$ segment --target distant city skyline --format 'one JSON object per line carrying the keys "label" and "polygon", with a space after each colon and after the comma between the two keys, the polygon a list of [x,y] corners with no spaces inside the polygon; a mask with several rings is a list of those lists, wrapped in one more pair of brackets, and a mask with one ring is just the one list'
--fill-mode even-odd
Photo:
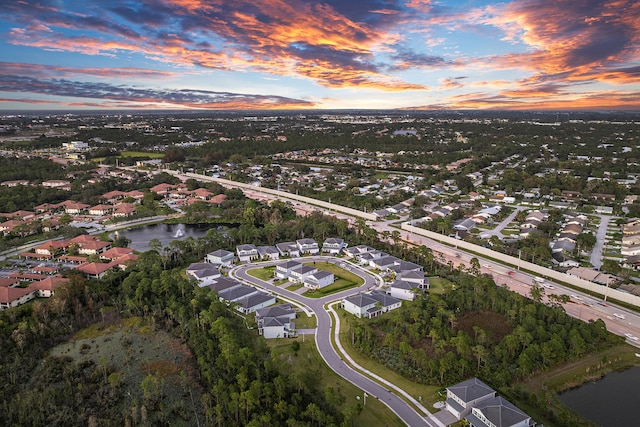
{"label": "distant city skyline", "polygon": [[126,0],[97,1],[59,0],[19,0],[3,2],[0,12],[0,110],[165,109],[250,110],[283,109],[381,109],[608,110],[640,110],[640,3],[636,0],[519,0],[500,2],[481,0],[338,0],[316,1],[294,0]]}

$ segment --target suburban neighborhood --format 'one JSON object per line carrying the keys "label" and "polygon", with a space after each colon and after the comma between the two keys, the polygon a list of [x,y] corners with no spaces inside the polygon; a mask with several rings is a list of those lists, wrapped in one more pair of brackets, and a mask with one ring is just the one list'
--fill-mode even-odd
{"label": "suburban neighborhood", "polygon": [[[27,179],[8,174],[0,183],[7,201],[0,215],[4,261],[0,274],[0,309],[9,310],[55,300],[70,282],[113,283],[138,270],[137,261],[148,261],[148,252],[129,247],[128,229],[141,225],[165,222],[174,225],[170,243],[149,239],[146,248],[156,254],[155,267],[180,266],[180,275],[198,295],[209,295],[270,346],[298,346],[310,333],[318,336],[340,319],[351,326],[352,348],[412,376],[426,375],[445,384],[438,408],[427,407],[417,394],[404,403],[395,384],[364,386],[360,375],[352,380],[365,390],[358,407],[393,390],[390,403],[418,425],[443,426],[462,421],[475,426],[505,425],[536,426],[535,420],[473,374],[487,378],[488,329],[511,326],[505,317],[493,326],[470,326],[470,320],[445,307],[440,296],[470,286],[476,299],[488,281],[579,320],[602,322],[628,345],[636,345],[635,316],[606,300],[610,293],[640,296],[638,235],[640,214],[632,135],[609,162],[609,137],[594,130],[614,125],[627,137],[634,121],[599,122],[585,118],[562,122],[491,119],[355,117],[326,115],[294,118],[290,128],[280,117],[228,117],[211,124],[202,134],[186,122],[163,128],[144,120],[124,126],[86,126],[91,119],[68,119],[68,131],[56,134],[53,117],[31,125],[32,129],[51,130],[40,149],[6,151],[15,162],[31,161],[56,172]],[[408,329],[425,306],[441,304],[424,326],[393,348],[369,348],[365,339],[401,339],[380,326],[404,318]],[[350,135],[350,143],[321,148],[293,149],[297,130],[325,134],[329,128]],[[471,140],[482,140],[484,126],[523,132],[517,145],[499,138],[485,147],[491,158],[469,148]],[[171,144],[108,140],[85,135],[102,130],[136,132],[146,136],[168,135]],[[317,348],[333,371],[340,368],[351,355],[328,344]],[[555,145],[545,131],[552,128],[563,134],[570,122],[584,137]],[[545,363],[553,364],[548,348],[517,359],[518,377],[531,368],[529,362],[544,353]],[[309,218],[317,222],[279,239],[277,229],[299,218]],[[576,281],[592,284],[605,299],[562,288]],[[249,142],[280,144],[275,152],[261,152],[261,144],[251,156],[240,147]],[[439,331],[445,324],[462,335],[468,333],[475,345],[465,350],[464,342]],[[228,146],[235,151],[224,159],[211,151],[206,162],[200,158],[203,150]],[[185,237],[184,224],[205,224],[201,238]],[[564,355],[582,355],[580,340],[595,332],[584,333]],[[259,131],[260,135],[226,136],[225,129]],[[549,272],[538,277],[524,270],[531,265]],[[4,132],[27,133],[27,128],[15,126]],[[362,144],[361,135],[369,135],[370,148]],[[318,214],[339,222],[323,224]],[[457,365],[467,356],[474,366]],[[128,311],[142,301],[127,301]],[[141,306],[137,313],[147,315],[148,307]],[[420,375],[410,369],[420,364]],[[453,365],[466,375],[454,374]],[[495,261],[509,258],[507,266]],[[597,144],[589,134],[599,134]]]}

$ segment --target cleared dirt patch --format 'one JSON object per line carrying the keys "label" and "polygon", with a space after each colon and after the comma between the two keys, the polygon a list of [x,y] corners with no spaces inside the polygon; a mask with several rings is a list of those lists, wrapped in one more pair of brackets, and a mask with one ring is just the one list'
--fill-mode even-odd
{"label": "cleared dirt patch", "polygon": [[478,333],[474,326],[478,327],[485,332],[488,340],[495,344],[501,341],[505,336],[510,334],[513,329],[508,319],[504,315],[489,311],[474,311],[461,316],[456,321],[456,330],[462,330],[471,336],[475,336]]}

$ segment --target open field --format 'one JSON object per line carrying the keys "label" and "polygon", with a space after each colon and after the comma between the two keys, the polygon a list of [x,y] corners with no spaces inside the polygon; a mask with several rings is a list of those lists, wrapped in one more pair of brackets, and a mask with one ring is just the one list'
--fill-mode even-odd
{"label": "open field", "polygon": [[[135,151],[123,151],[117,156],[114,157],[119,158],[126,158],[137,157],[141,158],[160,159],[164,157],[164,153],[149,152]],[[98,158],[92,158],[91,160],[98,163],[104,161],[107,157],[102,157]]]}

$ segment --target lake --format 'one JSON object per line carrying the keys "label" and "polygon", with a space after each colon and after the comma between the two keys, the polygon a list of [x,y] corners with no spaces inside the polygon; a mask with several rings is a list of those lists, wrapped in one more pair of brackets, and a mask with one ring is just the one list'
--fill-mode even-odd
{"label": "lake", "polygon": [[559,399],[565,404],[583,417],[603,427],[613,427],[637,425],[640,415],[640,367],[633,367],[622,372],[613,372],[600,379],[570,390],[559,395]]}
{"label": "lake", "polygon": [[[162,224],[157,224],[147,225],[118,231],[118,236],[124,236],[132,242],[128,246],[137,251],[143,252],[149,250],[149,242],[153,239],[158,239],[161,243],[163,248],[169,245],[170,242],[176,240],[182,240],[188,237],[198,238],[206,235],[207,231],[211,228],[215,228],[218,226],[211,224],[196,225],[176,224]],[[114,237],[115,233],[111,236]]]}

